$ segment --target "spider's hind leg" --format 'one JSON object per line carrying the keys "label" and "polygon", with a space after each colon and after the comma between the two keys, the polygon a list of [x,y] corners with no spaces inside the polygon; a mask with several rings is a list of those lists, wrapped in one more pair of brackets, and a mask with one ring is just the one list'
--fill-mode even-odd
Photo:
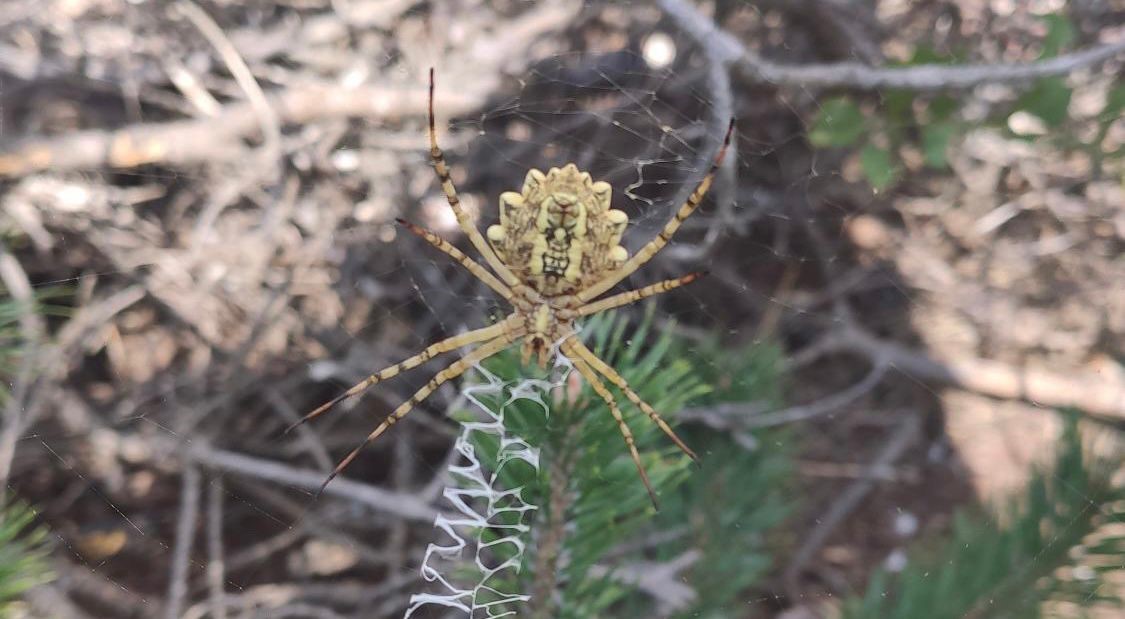
{"label": "spider's hind leg", "polygon": [[327,402],[321,405],[285,430],[287,433],[327,412],[338,403],[362,393],[371,387],[400,373],[418,366],[438,355],[468,345],[494,339],[517,327],[519,320],[513,317],[496,324],[456,335],[431,345],[418,354],[373,374]]}
{"label": "spider's hind leg", "polygon": [[[642,463],[636,446],[634,437],[612,395],[594,371],[580,355],[573,355],[568,354],[575,367],[590,384],[596,393],[604,400],[617,423],[626,443],[633,461],[655,509],[659,512],[659,503],[646,471]],[[564,352],[568,352],[568,346],[564,343]]]}
{"label": "spider's hind leg", "polygon": [[699,457],[695,452],[685,444],[652,406],[642,400],[636,392],[632,390],[627,381],[608,364],[603,361],[579,340],[572,340],[567,343],[567,352],[581,358],[621,390],[631,402],[639,408],[688,456],[698,463]]}
{"label": "spider's hind leg", "polygon": [[409,399],[398,407],[382,422],[355,448],[343,459],[337,465],[321,486],[320,492],[353,461],[364,448],[378,438],[388,429],[404,417],[441,385],[459,376],[478,363],[508,348],[514,340],[523,335],[523,331],[517,329],[509,331],[482,345],[438,373]]}

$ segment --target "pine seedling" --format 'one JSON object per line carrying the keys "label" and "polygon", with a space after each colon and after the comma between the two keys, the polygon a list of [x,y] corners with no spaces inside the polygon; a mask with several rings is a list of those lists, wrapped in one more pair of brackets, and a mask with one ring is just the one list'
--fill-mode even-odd
{"label": "pine seedling", "polygon": [[[712,616],[759,580],[771,564],[764,533],[784,519],[790,507],[782,494],[791,468],[783,440],[760,441],[759,448],[749,451],[722,432],[679,428],[700,450],[704,463],[696,468],[641,411],[622,406],[662,506],[656,513],[623,446],[620,432],[601,399],[574,373],[556,367],[556,388],[537,399],[513,399],[513,393],[524,389],[527,370],[514,353],[485,363],[489,373],[509,387],[479,399],[492,413],[503,413],[506,431],[541,452],[540,467],[501,467],[496,477],[498,489],[522,488],[522,500],[536,507],[519,571],[512,570],[490,582],[490,589],[503,595],[526,594],[531,600],[488,607],[480,616],[581,617],[652,617],[656,602],[626,575],[629,565],[644,561],[665,561],[686,553],[697,559],[684,570],[686,597],[674,608],[660,609],[681,616]],[[738,354],[722,353],[717,345],[689,346],[666,331],[654,336],[651,315],[634,328],[623,317],[590,320],[581,335],[590,347],[624,376],[639,396],[671,419],[688,403],[703,404],[724,401],[777,401],[776,349],[763,345]],[[496,471],[501,436],[477,433],[473,452],[485,469]],[[491,565],[511,560],[515,545],[500,543],[511,532],[502,527],[481,532],[480,542],[495,550]],[[653,546],[645,540],[668,539]]]}
{"label": "pine seedling", "polygon": [[[30,506],[12,498],[0,497],[0,618],[16,617],[18,600],[22,594],[34,586],[50,581],[52,577],[48,562],[49,547],[47,529],[34,524],[37,514]],[[0,406],[7,407],[10,396],[7,389],[10,375],[18,370],[25,344],[20,335],[19,320],[27,305],[9,299],[6,295],[0,299]]]}
{"label": "pine seedling", "polygon": [[0,618],[14,617],[17,613],[17,602],[21,595],[34,586],[48,582],[53,578],[48,562],[49,540],[46,529],[34,524],[37,514],[33,509],[19,501],[7,500],[0,509]]}
{"label": "pine seedling", "polygon": [[906,568],[896,576],[881,571],[872,578],[863,597],[849,600],[844,607],[846,619],[1029,619],[1041,616],[1045,604],[1070,604],[1080,610],[1095,601],[1109,601],[1104,574],[1125,571],[1125,538],[1120,531],[1120,523],[1125,521],[1125,489],[1112,479],[1113,472],[1121,467],[1122,458],[1092,458],[1084,452],[1075,417],[1070,414],[1053,464],[1034,473],[1024,492],[994,517],[987,518],[962,512],[955,517],[950,537],[935,554],[917,553]]}

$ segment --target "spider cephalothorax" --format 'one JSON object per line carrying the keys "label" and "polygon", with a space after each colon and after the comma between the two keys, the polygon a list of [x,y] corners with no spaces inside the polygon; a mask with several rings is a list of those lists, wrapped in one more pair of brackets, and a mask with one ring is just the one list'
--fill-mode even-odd
{"label": "spider cephalothorax", "polygon": [[488,240],[477,230],[461,205],[436,138],[433,110],[433,73],[431,69],[429,120],[431,158],[444,192],[461,228],[492,271],[433,233],[401,220],[402,224],[459,263],[514,307],[512,312],[504,321],[439,341],[418,354],[374,374],[306,415],[297,425],[318,417],[342,400],[360,394],[377,383],[422,364],[440,354],[473,344],[480,345],[433,377],[406,402],[400,405],[337,465],[325,482],[325,486],[351,462],[362,448],[380,436],[442,384],[458,376],[476,364],[521,340],[525,362],[534,356],[543,367],[554,349],[565,355],[606,404],[617,423],[639,474],[655,506],[656,498],[636,448],[634,438],[603,378],[614,385],[692,459],[697,458],[653,408],[643,401],[613,368],[601,360],[576,336],[576,320],[685,285],[698,277],[694,274],[657,283],[594,301],[654,256],[702,201],[730,141],[733,122],[708,174],[657,236],[630,257],[619,243],[628,221],[624,212],[610,208],[612,187],[569,164],[543,172],[533,169],[528,172],[521,192],[504,192],[500,198],[500,223],[488,228]]}

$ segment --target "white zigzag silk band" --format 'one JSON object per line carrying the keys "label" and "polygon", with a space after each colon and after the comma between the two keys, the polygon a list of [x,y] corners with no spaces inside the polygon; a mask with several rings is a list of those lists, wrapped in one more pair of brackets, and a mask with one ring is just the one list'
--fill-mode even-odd
{"label": "white zigzag silk band", "polygon": [[[421,567],[422,579],[435,584],[436,592],[414,594],[403,619],[409,619],[424,606],[434,605],[464,612],[469,619],[489,619],[516,615],[513,607],[529,600],[530,596],[524,593],[499,590],[491,585],[505,575],[518,573],[523,558],[531,514],[538,508],[523,501],[522,488],[499,488],[499,475],[504,466],[520,461],[539,471],[539,450],[508,431],[504,423],[504,413],[520,400],[535,402],[547,416],[551,410],[547,399],[551,392],[563,386],[572,367],[564,355],[555,354],[555,366],[550,375],[553,380],[527,379],[507,388],[508,397],[504,400],[505,382],[478,366],[476,370],[484,378],[484,382],[463,388],[463,395],[478,411],[480,420],[464,422],[454,445],[459,460],[449,465],[451,484],[442,493],[453,509],[438,516],[434,524],[443,540],[428,544]],[[474,449],[474,433],[493,436],[498,446],[495,471],[486,471]],[[468,584],[454,582],[454,574],[463,581],[465,572],[474,574]],[[464,556],[467,549],[473,553],[472,564],[467,563]],[[495,539],[483,539],[487,530]],[[490,407],[484,399],[494,402]]]}

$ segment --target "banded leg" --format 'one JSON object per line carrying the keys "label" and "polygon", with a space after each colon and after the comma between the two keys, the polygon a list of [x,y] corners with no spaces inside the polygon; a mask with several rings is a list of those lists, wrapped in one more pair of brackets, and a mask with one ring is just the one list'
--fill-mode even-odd
{"label": "banded leg", "polygon": [[437,142],[435,126],[434,103],[434,71],[432,67],[430,71],[428,120],[429,124],[430,156],[444,193],[454,213],[459,225],[485,260],[506,284],[513,287],[519,284],[519,280],[499,258],[469,217],[462,207],[455,187],[450,177],[443,153]]}
{"label": "banded leg", "polygon": [[442,384],[459,376],[479,362],[508,348],[515,339],[523,335],[525,331],[521,330],[511,331],[475,349],[437,374],[405,402],[398,407],[366,437],[364,441],[345,457],[321,485],[320,492],[358,456],[359,452],[405,416]]}
{"label": "banded leg", "polygon": [[456,335],[431,345],[418,354],[373,374],[350,388],[345,392],[323,404],[286,429],[287,433],[325,413],[338,403],[363,392],[378,383],[391,378],[402,372],[421,365],[435,356],[467,345],[494,339],[515,328],[521,322],[519,318],[513,316],[494,325]]}
{"label": "banded leg", "polygon": [[688,284],[701,277],[703,273],[692,273],[676,279],[666,280],[638,289],[621,293],[581,307],[577,309],[576,314],[580,318],[639,301],[652,296],[663,293]]}
{"label": "banded leg", "polygon": [[594,371],[580,355],[568,356],[575,367],[590,384],[593,389],[606,403],[617,423],[626,443],[633,461],[638,471],[655,509],[659,512],[659,504],[641,460],[635,444],[635,439],[613,397]]}
{"label": "banded leg", "polygon": [[507,301],[512,302],[512,291],[502,283],[490,272],[481,265],[467,256],[453,245],[441,237],[421,227],[398,217],[396,221],[413,233],[421,237],[435,247],[448,255],[463,266],[470,272]]}
{"label": "banded leg", "polygon": [[683,452],[695,461],[699,460],[698,455],[682,441],[674,431],[650,405],[645,402],[631,389],[626,380],[609,365],[603,361],[579,340],[572,338],[562,345],[562,349],[568,357],[579,357],[590,365],[621,390],[631,402],[643,411]]}
{"label": "banded leg", "polygon": [[685,203],[679,209],[656,237],[640,249],[619,268],[600,281],[577,293],[576,297],[583,302],[587,302],[599,296],[624,279],[649,260],[667,244],[686,218],[690,216],[699,205],[709,189],[715,174],[723,161],[733,133],[734,123],[733,118],[730,123],[722,145],[709,171]]}

